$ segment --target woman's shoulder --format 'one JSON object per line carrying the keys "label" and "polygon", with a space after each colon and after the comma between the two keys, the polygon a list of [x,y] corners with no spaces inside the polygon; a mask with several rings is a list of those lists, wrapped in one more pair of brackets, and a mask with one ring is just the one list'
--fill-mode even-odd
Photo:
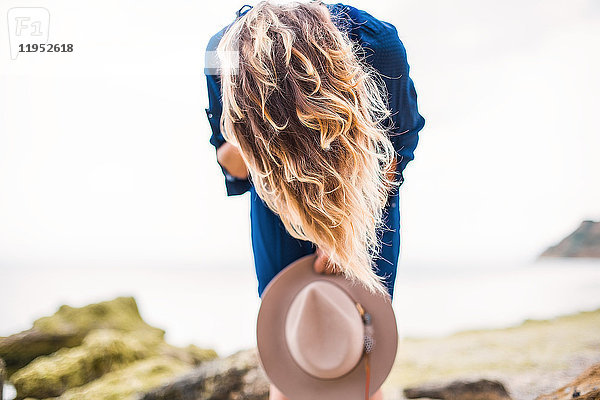
{"label": "woman's shoulder", "polygon": [[397,36],[397,29],[393,24],[380,19],[366,11],[343,3],[334,3],[330,4],[325,4],[330,11],[334,23],[344,28],[349,28],[354,34],[367,33],[381,35],[393,35]]}
{"label": "woman's shoulder", "polygon": [[225,32],[230,25],[227,25],[218,32],[211,36],[206,46],[204,55],[205,59],[204,73],[208,76],[218,75],[218,57],[216,51],[219,44]]}
{"label": "woman's shoulder", "polygon": [[230,26],[234,23],[236,19],[243,15],[253,7],[249,5],[244,5],[234,13],[235,15],[234,20],[225,26],[219,31],[212,36],[211,37],[206,47],[206,51],[215,51],[218,45],[224,34]]}
{"label": "woman's shoulder", "polygon": [[211,36],[206,47],[206,51],[216,51],[218,45],[227,29],[231,26],[233,22],[222,28],[222,29]]}
{"label": "woman's shoulder", "polygon": [[396,27],[391,23],[378,18],[366,11],[352,6],[341,3],[335,3],[333,4],[327,4],[335,24],[340,28],[347,32],[350,39],[360,44],[364,51],[364,56],[365,60],[381,72],[396,76],[398,71],[404,71],[407,69],[406,64],[406,51],[403,43],[399,37]]}
{"label": "woman's shoulder", "polygon": [[217,60],[216,51],[219,44],[222,38],[227,30],[239,17],[243,15],[250,10],[252,6],[245,4],[234,13],[235,17],[232,21],[210,37],[205,49],[205,75],[217,75],[217,68],[212,67],[212,68],[206,66],[218,64]]}

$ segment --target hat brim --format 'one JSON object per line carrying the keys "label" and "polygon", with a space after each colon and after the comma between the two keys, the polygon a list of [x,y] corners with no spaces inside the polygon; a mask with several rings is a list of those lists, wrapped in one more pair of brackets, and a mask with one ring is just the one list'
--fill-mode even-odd
{"label": "hat brim", "polygon": [[343,376],[335,379],[319,379],[305,372],[293,359],[286,343],[285,334],[286,314],[293,299],[302,288],[312,281],[325,280],[336,284],[348,293],[351,298],[360,303],[371,316],[376,346],[370,354],[370,395],[374,394],[388,376],[394,363],[398,345],[398,334],[395,316],[389,296],[373,295],[360,283],[354,284],[341,275],[320,274],[314,271],[315,254],[310,254],[295,261],[278,273],[267,286],[263,293],[257,321],[257,344],[260,362],[265,372],[273,384],[285,395],[293,400],[312,400],[316,399],[341,400],[364,400],[365,388],[365,357],[349,372]]}

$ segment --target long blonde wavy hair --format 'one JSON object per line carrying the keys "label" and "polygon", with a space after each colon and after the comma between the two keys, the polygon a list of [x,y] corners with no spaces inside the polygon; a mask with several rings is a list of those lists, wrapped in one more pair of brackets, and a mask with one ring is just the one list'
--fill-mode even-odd
{"label": "long blonde wavy hair", "polygon": [[293,237],[313,242],[328,255],[334,271],[343,273],[349,280],[362,282],[373,293],[387,294],[383,281],[374,271],[376,257],[381,247],[377,232],[383,225],[383,211],[390,192],[397,182],[388,178],[394,167],[395,151],[383,122],[390,116],[385,87],[376,71],[361,58],[360,46],[351,40],[346,32],[336,27],[328,10],[321,1],[314,0],[307,3],[294,2],[285,5],[262,1],[234,22],[225,33],[217,49],[221,65],[222,104],[221,131],[227,141],[238,147],[250,173],[250,178],[258,195],[282,221],[286,229]]}

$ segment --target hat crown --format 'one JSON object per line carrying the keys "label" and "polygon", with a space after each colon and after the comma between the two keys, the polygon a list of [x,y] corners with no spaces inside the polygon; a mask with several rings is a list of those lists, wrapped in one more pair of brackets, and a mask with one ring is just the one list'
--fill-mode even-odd
{"label": "hat crown", "polygon": [[290,353],[295,362],[307,373],[317,378],[324,379],[333,379],[341,377],[351,371],[359,362],[362,356],[364,347],[364,326],[359,312],[352,298],[339,286],[329,281],[319,280],[308,284],[296,295],[289,307],[285,323],[285,339]]}

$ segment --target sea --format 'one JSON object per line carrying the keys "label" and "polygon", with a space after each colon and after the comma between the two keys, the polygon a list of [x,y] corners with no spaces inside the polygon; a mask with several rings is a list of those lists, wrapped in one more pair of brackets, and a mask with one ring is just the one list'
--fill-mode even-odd
{"label": "sea", "polygon": [[[144,321],[166,331],[166,341],[179,347],[190,344],[215,349],[221,357],[256,345],[256,319],[260,305],[254,268],[248,267],[193,268],[189,267],[175,268],[60,268],[0,268],[0,336],[7,336],[29,328],[35,319],[52,314],[63,304],[77,307],[122,296],[134,296]],[[507,265],[494,264],[462,266],[442,264],[400,264],[396,281],[393,303],[400,337],[438,337],[465,330],[508,327],[529,319],[547,319],[562,315],[600,309],[600,259],[577,259],[547,259]]]}

